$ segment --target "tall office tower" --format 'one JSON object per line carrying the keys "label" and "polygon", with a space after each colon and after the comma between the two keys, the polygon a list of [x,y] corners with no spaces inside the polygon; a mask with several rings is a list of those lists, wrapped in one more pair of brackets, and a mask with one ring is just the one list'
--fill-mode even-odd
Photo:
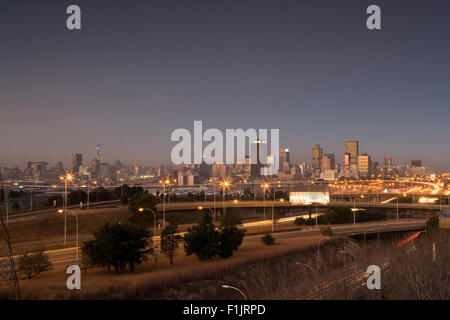
{"label": "tall office tower", "polygon": [[212,166],[211,164],[207,164],[203,159],[202,163],[200,165],[199,174],[201,178],[210,178],[212,174]]}
{"label": "tall office tower", "polygon": [[82,154],[80,153],[73,153],[73,165],[72,172],[74,173],[78,173],[79,169],[79,165],[80,167],[82,164]]}
{"label": "tall office tower", "polygon": [[98,142],[96,146],[97,156],[97,160],[100,160],[100,152],[101,148],[99,143]]}
{"label": "tall office tower", "polygon": [[91,173],[94,174],[98,174],[100,171],[100,161],[96,158],[91,160]]}
{"label": "tall office tower", "polygon": [[414,167],[422,167],[422,163],[421,160],[411,160],[411,166]]}
{"label": "tall office tower", "polygon": [[280,149],[279,158],[279,172],[281,172],[288,173],[290,169],[290,150],[286,148],[287,149]]}
{"label": "tall office tower", "polygon": [[358,170],[362,175],[366,175],[366,176],[370,175],[371,163],[371,161],[370,156],[365,153],[364,153],[359,156],[358,157]]}
{"label": "tall office tower", "polygon": [[349,153],[345,153],[344,156],[345,169],[350,169],[351,161],[351,155]]}
{"label": "tall office tower", "polygon": [[[251,176],[252,178],[256,178],[261,176],[261,168],[265,165],[267,165],[267,145],[266,141],[260,140],[259,139],[254,141],[251,145],[250,162],[251,160]],[[264,160],[265,158],[265,161],[261,161]]]}
{"label": "tall office tower", "polygon": [[58,161],[56,166],[56,170],[58,173],[62,173],[64,172],[64,168],[63,163],[62,161]]}
{"label": "tall office tower", "polygon": [[359,153],[359,146],[358,141],[354,140],[356,141],[346,141],[345,146],[345,153],[346,153],[350,154],[350,158],[351,164],[357,164]]}
{"label": "tall office tower", "polygon": [[384,166],[392,166],[392,158],[390,157],[385,157],[384,160]]}
{"label": "tall office tower", "polygon": [[314,148],[312,150],[312,168],[315,170],[320,170],[321,168],[321,164],[322,154],[323,150],[320,148],[320,144],[316,144]]}
{"label": "tall office tower", "polygon": [[321,162],[321,169],[324,170],[335,170],[335,154],[326,154],[322,157]]}

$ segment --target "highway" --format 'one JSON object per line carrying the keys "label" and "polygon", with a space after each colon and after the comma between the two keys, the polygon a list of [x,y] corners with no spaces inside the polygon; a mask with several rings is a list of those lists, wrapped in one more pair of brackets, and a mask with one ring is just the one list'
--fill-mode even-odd
{"label": "highway", "polygon": [[[450,210],[450,205],[411,203],[399,203],[393,202],[386,203],[362,201],[333,201],[328,204],[316,204],[319,208],[335,206],[366,208],[380,208],[397,209],[395,208],[404,209],[435,210]],[[264,201],[259,200],[255,201],[225,201],[225,208],[256,208],[287,207],[307,208],[310,206],[315,206],[315,204],[294,204],[288,201],[276,201],[270,200]],[[160,211],[167,211],[196,210],[200,207],[222,209],[224,205],[222,201],[197,201],[193,202],[172,202],[163,204],[159,202],[155,207]]]}
{"label": "highway", "polygon": [[[332,228],[335,235],[360,235],[365,234],[367,235],[380,233],[412,230],[422,230],[425,224],[425,220],[388,220],[390,221],[373,222],[358,224],[333,225]],[[64,270],[67,265],[76,263],[76,248],[74,247],[61,249],[46,251],[52,263],[52,268],[55,270]],[[273,236],[277,239],[299,238],[308,236],[321,234],[318,227],[305,227],[301,230],[288,231],[273,233]],[[257,242],[262,238],[263,234],[244,236],[244,243]],[[159,248],[160,237],[156,235],[153,239],[155,247]],[[184,254],[183,250],[179,249],[177,254]],[[266,220],[268,226],[272,222]],[[81,265],[81,249],[79,253]],[[244,225],[244,227],[249,228],[249,226]]]}

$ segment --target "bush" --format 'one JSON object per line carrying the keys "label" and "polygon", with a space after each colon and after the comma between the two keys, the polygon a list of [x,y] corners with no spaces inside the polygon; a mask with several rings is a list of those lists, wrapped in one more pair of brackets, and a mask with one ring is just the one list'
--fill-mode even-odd
{"label": "bush", "polygon": [[262,242],[266,245],[274,245],[275,241],[275,238],[269,233],[268,233],[264,235],[261,239]]}
{"label": "bush", "polygon": [[25,254],[19,257],[17,268],[19,272],[24,274],[28,280],[34,276],[42,272],[49,270],[51,266],[51,262],[49,260],[49,256],[42,251],[35,254]]}
{"label": "bush", "polygon": [[329,207],[326,211],[323,218],[324,223],[329,224],[338,224],[351,223],[353,220],[353,214],[350,208],[342,207]]}
{"label": "bush", "polygon": [[323,235],[329,236],[333,235],[333,232],[331,227],[329,226],[322,226],[320,229],[320,234]]}
{"label": "bush", "polygon": [[306,223],[306,219],[302,217],[298,217],[294,220],[294,224],[300,226],[305,225]]}
{"label": "bush", "polygon": [[439,229],[439,217],[436,215],[430,218],[426,221],[425,227],[427,234],[428,234],[438,229]]}

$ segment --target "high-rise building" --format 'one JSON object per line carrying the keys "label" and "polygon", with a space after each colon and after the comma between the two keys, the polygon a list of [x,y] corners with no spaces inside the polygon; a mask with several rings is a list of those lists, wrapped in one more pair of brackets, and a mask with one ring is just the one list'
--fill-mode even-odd
{"label": "high-rise building", "polygon": [[385,157],[384,160],[384,166],[392,166],[392,158],[390,157]]}
{"label": "high-rise building", "polygon": [[[254,141],[251,145],[251,152],[250,156],[251,166],[251,176],[252,178],[256,178],[261,176],[261,169],[265,163],[266,165],[267,163],[267,142],[259,139]],[[261,156],[265,157],[266,160],[265,160],[263,164]]]}
{"label": "high-rise building", "polygon": [[359,156],[358,157],[357,161],[358,165],[358,171],[363,175],[370,175],[371,163],[371,161],[370,156],[365,153],[364,153]]}
{"label": "high-rise building", "polygon": [[345,169],[350,169],[351,163],[351,155],[349,153],[345,153],[344,155],[344,159]]}
{"label": "high-rise building", "polygon": [[72,162],[73,162],[72,172],[74,173],[78,173],[79,171],[79,166],[83,165],[82,164],[82,154],[80,153],[73,153],[73,158]]}
{"label": "high-rise building", "polygon": [[359,145],[358,141],[354,140],[355,141],[346,141],[345,146],[345,153],[351,154],[350,155],[350,163],[353,164],[357,164],[359,153]]}
{"label": "high-rise building", "polygon": [[288,149],[280,149],[279,158],[279,172],[281,172],[288,173],[290,169],[290,150]]}
{"label": "high-rise building", "polygon": [[335,154],[326,154],[322,157],[321,162],[321,169],[324,170],[335,170]]}
{"label": "high-rise building", "polygon": [[411,160],[411,166],[414,167],[422,167],[422,163],[421,160]]}
{"label": "high-rise building", "polygon": [[100,155],[101,147],[99,143],[98,142],[96,146],[97,156],[97,160],[100,160]]}
{"label": "high-rise building", "polygon": [[320,144],[316,144],[314,148],[312,150],[312,166],[313,170],[320,170],[321,166],[322,152],[324,151],[320,148]]}
{"label": "high-rise building", "polygon": [[58,161],[56,166],[56,170],[58,173],[62,173],[64,172],[64,168],[63,163],[62,161]]}

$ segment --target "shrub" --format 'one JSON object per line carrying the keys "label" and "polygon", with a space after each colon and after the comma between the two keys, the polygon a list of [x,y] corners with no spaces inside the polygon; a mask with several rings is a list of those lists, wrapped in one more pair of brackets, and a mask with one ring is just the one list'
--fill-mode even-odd
{"label": "shrub", "polygon": [[329,236],[333,235],[333,232],[331,227],[329,226],[322,226],[320,229],[320,233],[321,235],[325,235]]}
{"label": "shrub", "polygon": [[302,217],[298,217],[294,220],[294,224],[300,226],[305,225],[306,223],[306,219]]}
{"label": "shrub", "polygon": [[261,239],[262,242],[266,245],[274,245],[275,241],[275,238],[269,233],[268,233],[264,235]]}
{"label": "shrub", "polygon": [[25,254],[19,257],[18,264],[17,268],[19,272],[25,274],[26,278],[30,279],[34,276],[42,272],[49,270],[51,266],[51,262],[49,260],[49,256],[42,251],[35,254]]}

